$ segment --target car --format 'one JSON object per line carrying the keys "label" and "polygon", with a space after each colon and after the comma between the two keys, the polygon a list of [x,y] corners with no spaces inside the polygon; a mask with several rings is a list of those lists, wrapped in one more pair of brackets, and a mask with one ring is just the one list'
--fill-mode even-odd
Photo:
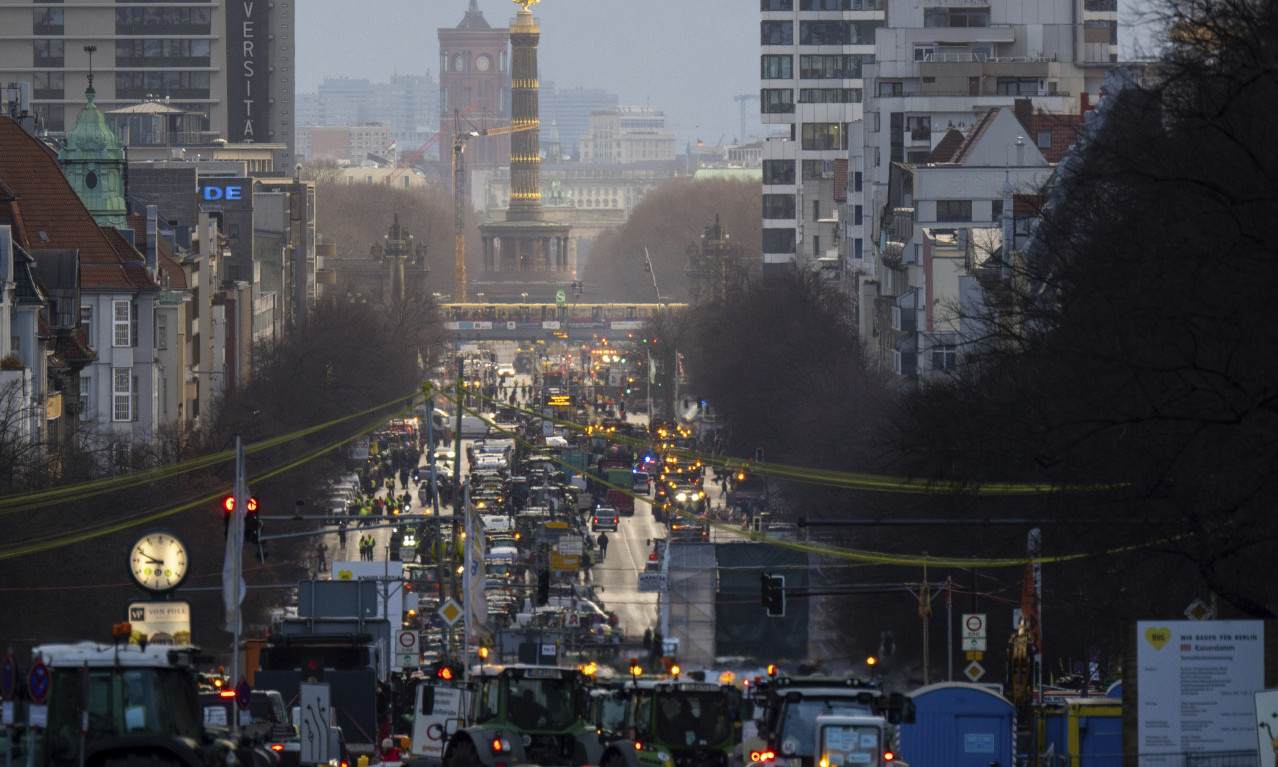
{"label": "car", "polygon": [[[250,698],[249,709],[245,714],[248,720],[241,728],[243,733],[262,747],[274,753],[280,764],[285,766],[298,764],[297,754],[286,745],[297,739],[298,734],[289,717],[281,693],[275,690],[252,690]],[[199,692],[199,701],[206,726],[229,729],[233,717],[241,717],[241,710],[237,702],[234,689]]]}
{"label": "car", "polygon": [[516,374],[516,371],[513,365],[509,364],[502,364],[497,367],[497,374],[500,380],[509,377],[513,378]]}
{"label": "car", "polygon": [[617,531],[619,518],[617,510],[611,507],[601,506],[596,509],[592,517],[591,526],[592,531],[608,530]]}
{"label": "car", "polygon": [[651,485],[650,476],[647,472],[637,470],[633,472],[633,486],[632,488],[634,492],[647,494],[650,490]]}

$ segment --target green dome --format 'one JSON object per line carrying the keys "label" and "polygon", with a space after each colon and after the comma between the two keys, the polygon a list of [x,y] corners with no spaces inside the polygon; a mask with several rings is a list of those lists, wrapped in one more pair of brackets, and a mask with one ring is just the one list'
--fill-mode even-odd
{"label": "green dome", "polygon": [[87,104],[81,111],[72,130],[67,134],[64,145],[59,154],[60,161],[75,160],[124,161],[125,153],[122,144],[108,126],[104,114],[94,103],[95,93],[91,88],[86,92]]}

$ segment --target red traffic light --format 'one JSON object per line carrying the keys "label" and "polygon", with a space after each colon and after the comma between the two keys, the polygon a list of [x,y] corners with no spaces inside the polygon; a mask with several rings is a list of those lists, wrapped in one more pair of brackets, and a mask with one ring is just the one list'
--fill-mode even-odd
{"label": "red traffic light", "polygon": [[[222,502],[222,506],[225,512],[230,513],[234,511],[235,507],[235,499],[234,495],[226,495]],[[248,513],[255,513],[258,509],[258,502],[256,498],[252,496],[248,498],[246,506]]]}
{"label": "red traffic light", "polygon": [[437,677],[444,680],[449,681],[453,679],[453,674],[452,669],[448,666],[441,666],[436,673]]}

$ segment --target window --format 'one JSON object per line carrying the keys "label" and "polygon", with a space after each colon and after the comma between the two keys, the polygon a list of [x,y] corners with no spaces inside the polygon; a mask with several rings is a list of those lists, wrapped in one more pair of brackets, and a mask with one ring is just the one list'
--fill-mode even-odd
{"label": "window", "polygon": [[875,41],[875,30],[883,26],[883,20],[867,21],[817,20],[800,22],[799,42],[804,45],[873,45]]}
{"label": "window", "polygon": [[878,84],[878,96],[882,98],[899,97],[903,95],[903,84],[898,81],[880,81]]}
{"label": "window", "polygon": [[931,361],[933,370],[940,371],[950,371],[955,369],[957,365],[957,348],[953,345],[940,345],[932,348],[931,353]]}
{"label": "window", "polygon": [[85,306],[80,308],[80,325],[84,330],[87,346],[93,349],[96,345],[93,333],[93,314],[92,307]]}
{"label": "window", "polygon": [[793,184],[795,180],[795,164],[793,160],[764,160],[762,165],[763,179],[762,183],[766,185],[773,184]]}
{"label": "window", "polygon": [[1039,149],[1051,149],[1052,145],[1052,131],[1036,131],[1036,144]]}
{"label": "window", "polygon": [[764,253],[771,253],[794,254],[796,242],[795,229],[791,228],[763,228],[762,247]]}
{"label": "window", "polygon": [[810,54],[812,55],[800,55],[799,60],[800,79],[856,79],[862,77],[862,68],[865,63],[873,63],[873,56],[852,54],[824,55]]}
{"label": "window", "polygon": [[761,94],[761,112],[766,114],[789,113],[794,113],[793,89],[762,89]]}
{"label": "window", "polygon": [[163,316],[157,316],[156,320],[155,341],[155,349],[167,349],[167,338],[168,334],[167,329],[167,318]]}
{"label": "window", "polygon": [[815,160],[802,160],[802,179],[805,181],[817,179],[833,179],[834,175],[834,162],[830,160],[815,159]]}
{"label": "window", "polygon": [[60,71],[42,71],[33,73],[33,97],[40,99],[61,99],[65,97],[64,80],[64,73]]}
{"label": "window", "polygon": [[91,396],[92,386],[92,379],[82,374],[79,379],[79,391],[80,409],[79,416],[80,420],[92,420],[92,400]]}
{"label": "window", "polygon": [[169,97],[176,99],[210,99],[211,77],[210,72],[149,70],[147,71],[115,72],[116,96],[122,98],[142,100],[158,96]]}
{"label": "window", "polygon": [[924,8],[924,27],[943,28],[989,27],[989,8]]}
{"label": "window", "polygon": [[855,205],[853,211],[853,226],[861,226],[863,218],[863,205]]}
{"label": "window", "polygon": [[789,55],[769,55],[761,56],[761,79],[792,79],[792,69],[793,57]]}
{"label": "window", "polygon": [[131,302],[126,300],[115,300],[113,304],[113,347],[129,347],[133,345],[131,333],[133,329],[132,306]]}
{"label": "window", "polygon": [[858,171],[853,173],[853,188],[854,192],[862,192],[863,182],[863,177],[862,172]]}
{"label": "window", "polygon": [[850,4],[851,0],[800,0],[800,10],[805,11],[829,11],[850,10]]}
{"label": "window", "polygon": [[1003,199],[997,199],[992,201],[991,206],[991,219],[997,221],[1002,217],[1004,208]]}
{"label": "window", "polygon": [[60,35],[64,33],[64,10],[60,8],[36,8],[34,12],[33,27],[33,35]]}
{"label": "window", "polygon": [[913,61],[918,62],[927,61],[935,55],[935,44],[915,44],[913,48]]}
{"label": "window", "polygon": [[844,123],[805,123],[802,127],[802,142],[801,146],[803,150],[848,150],[847,131]]}
{"label": "window", "polygon": [[906,128],[913,140],[926,140],[930,139],[931,133],[930,116],[910,116],[906,118]]}
{"label": "window", "polygon": [[787,194],[763,194],[762,199],[762,218],[767,219],[786,219],[793,220],[795,216],[795,196]]}
{"label": "window", "polygon": [[761,11],[789,11],[793,10],[793,0],[761,0]]}
{"label": "window", "polygon": [[862,89],[825,88],[823,89],[800,89],[800,103],[860,103],[862,99]]}
{"label": "window", "polygon": [[972,221],[972,216],[971,200],[938,200],[936,204],[937,208],[937,221]]}
{"label": "window", "polygon": [[64,66],[64,57],[65,45],[62,39],[38,39],[33,41],[33,65],[37,67],[46,67],[51,66],[60,67]]}
{"label": "window", "polygon": [[112,422],[126,422],[132,420],[133,396],[132,388],[133,378],[131,368],[112,368]]}
{"label": "window", "polygon": [[761,26],[761,45],[793,45],[793,21],[762,21]]}

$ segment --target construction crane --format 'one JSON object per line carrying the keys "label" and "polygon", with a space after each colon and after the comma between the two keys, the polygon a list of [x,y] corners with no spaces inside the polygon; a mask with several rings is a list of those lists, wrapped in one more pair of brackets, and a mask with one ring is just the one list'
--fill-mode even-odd
{"label": "construction crane", "polygon": [[457,111],[455,118],[452,159],[455,199],[454,221],[455,239],[455,281],[453,303],[467,303],[467,294],[466,253],[464,232],[465,190],[464,148],[469,140],[476,137],[508,134],[523,131],[536,129],[540,126],[536,121],[492,128],[479,128],[470,123],[470,130],[462,130],[463,113]]}
{"label": "construction crane", "polygon": [[[385,184],[390,185],[396,181],[423,157],[430,148],[436,145],[447,132],[447,127],[441,129],[423,144],[404,158],[385,179]],[[464,116],[476,106],[473,102],[460,111],[460,115]]]}

